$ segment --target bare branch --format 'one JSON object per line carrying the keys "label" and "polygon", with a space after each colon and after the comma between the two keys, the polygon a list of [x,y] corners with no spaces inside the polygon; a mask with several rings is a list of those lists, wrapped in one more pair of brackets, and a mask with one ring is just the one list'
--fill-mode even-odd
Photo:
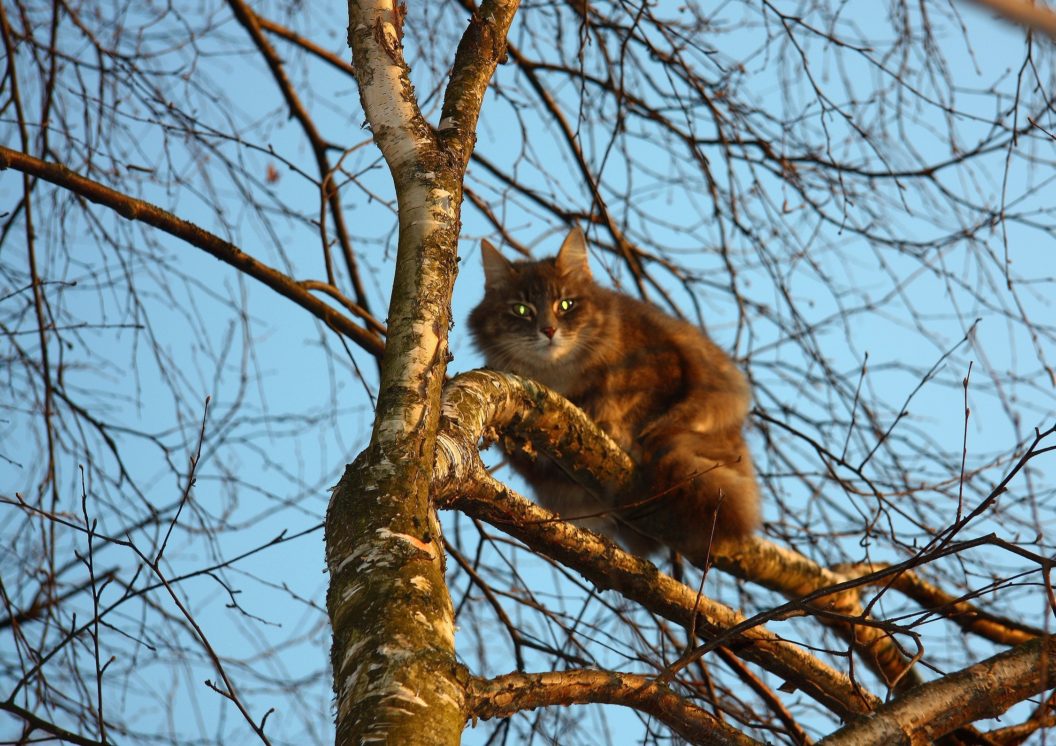
{"label": "bare branch", "polygon": [[[310,143],[319,172],[319,180],[323,201],[328,205],[351,284],[355,292],[357,303],[369,316],[369,304],[362,283],[358,266],[345,221],[344,210],[336,183],[335,173],[327,154],[329,144],[325,142],[286,74],[281,60],[262,32],[262,25],[256,14],[241,0],[227,0],[233,13],[249,34],[264,58],[292,114],[301,125]],[[322,249],[328,273],[328,280],[331,285],[336,285],[325,228],[325,219],[320,219]],[[324,207],[321,218],[325,218],[326,211]]]}
{"label": "bare branch", "polygon": [[749,746],[762,743],[740,733],[654,679],[634,674],[595,670],[572,670],[546,673],[514,673],[487,680],[476,678],[470,680],[468,706],[471,719],[505,717],[522,710],[548,706],[564,706],[588,703],[606,703],[626,706],[655,717],[691,743],[710,744],[717,746]]}
{"label": "bare branch", "polygon": [[317,299],[296,281],[251,257],[232,244],[211,233],[152,204],[116,191],[102,184],[75,173],[61,164],[45,162],[32,156],[0,145],[0,170],[13,168],[63,187],[91,201],[112,209],[126,219],[141,221],[179,238],[252,277],[304,308],[336,331],[349,337],[363,349],[379,358],[385,346],[378,335],[359,326],[330,306]]}
{"label": "bare branch", "polygon": [[455,54],[451,78],[446,89],[439,127],[439,133],[447,148],[458,155],[463,172],[469,161],[476,138],[477,123],[485,92],[498,64],[506,58],[507,35],[520,0],[485,0],[478,11],[473,12],[467,29],[462,36]]}
{"label": "bare branch", "polygon": [[1035,639],[962,670],[912,689],[880,708],[867,719],[846,726],[820,741],[818,746],[886,746],[893,743],[930,743],[962,726],[977,720],[996,717],[1018,702],[1052,688],[1056,683],[1056,638],[1046,637]]}
{"label": "bare branch", "polygon": [[103,746],[104,742],[84,737],[79,734],[56,725],[42,718],[10,701],[0,701],[0,709],[21,719],[30,729],[40,731],[65,742],[82,746]]}

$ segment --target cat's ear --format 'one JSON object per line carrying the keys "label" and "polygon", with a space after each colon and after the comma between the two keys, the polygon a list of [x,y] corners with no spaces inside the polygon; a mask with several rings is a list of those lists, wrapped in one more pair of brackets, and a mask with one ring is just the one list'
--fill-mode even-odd
{"label": "cat's ear", "polygon": [[583,277],[591,278],[591,274],[588,263],[588,258],[585,237],[582,230],[577,226],[572,228],[566,237],[556,257],[556,267],[561,274],[577,274]]}
{"label": "cat's ear", "polygon": [[511,262],[504,257],[488,240],[482,238],[481,245],[481,250],[486,287],[494,287],[504,285],[512,279],[514,271]]}

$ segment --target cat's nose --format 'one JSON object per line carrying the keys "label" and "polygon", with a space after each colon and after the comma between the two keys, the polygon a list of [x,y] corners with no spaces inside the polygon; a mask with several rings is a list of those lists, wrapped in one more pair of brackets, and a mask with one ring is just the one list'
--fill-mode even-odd
{"label": "cat's nose", "polygon": [[542,331],[548,338],[552,339],[556,332],[556,328],[551,326],[542,328],[541,332]]}

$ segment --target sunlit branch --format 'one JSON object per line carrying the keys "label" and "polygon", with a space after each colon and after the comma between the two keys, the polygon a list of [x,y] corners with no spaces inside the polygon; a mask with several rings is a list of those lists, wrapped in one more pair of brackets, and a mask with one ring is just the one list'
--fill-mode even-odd
{"label": "sunlit branch", "polygon": [[[459,483],[471,475],[477,461],[475,446],[483,434],[497,432],[501,438],[524,438],[530,442],[532,451],[550,453],[567,471],[590,490],[615,495],[633,482],[634,462],[575,406],[537,383],[514,376],[488,371],[476,371],[460,375],[447,387],[445,395],[445,426],[440,435],[435,476],[438,484]],[[846,576],[826,570],[803,556],[756,537],[736,547],[714,547],[713,560],[716,566],[736,576],[782,593],[791,600],[787,608],[818,613],[823,622],[832,626],[862,654],[865,661],[889,684],[903,688],[917,682],[916,674],[907,670],[908,661],[882,625],[866,622],[854,582],[847,582]]]}
{"label": "sunlit branch", "polygon": [[458,510],[480,519],[525,542],[533,549],[580,573],[599,589],[616,591],[646,608],[736,652],[740,656],[776,674],[842,717],[869,712],[880,701],[846,677],[794,645],[783,640],[759,624],[746,624],[743,616],[728,607],[713,601],[658,571],[652,563],[623,551],[611,542],[591,532],[579,529],[513,492],[478,467],[478,474],[459,484],[449,484],[435,497],[442,507]]}
{"label": "sunlit branch", "polygon": [[931,743],[941,736],[976,720],[998,717],[1014,704],[1056,686],[1056,638],[1046,636],[1028,642],[969,667],[912,689],[879,708],[871,717],[846,726],[820,741],[817,746],[886,746],[893,743]]}
{"label": "sunlit branch", "polygon": [[471,718],[485,719],[508,716],[520,711],[548,706],[564,706],[589,703],[606,703],[626,706],[655,717],[691,743],[705,743],[717,746],[757,746],[761,743],[740,733],[654,679],[640,675],[599,670],[570,670],[557,672],[509,674],[488,680],[476,678],[470,681],[468,707]]}
{"label": "sunlit branch", "polygon": [[519,6],[519,0],[485,0],[478,11],[474,9],[467,29],[462,36],[455,54],[451,75],[445,92],[438,132],[447,148],[460,159],[461,171],[468,164],[476,139],[477,123],[486,90],[498,64],[505,58],[508,44],[507,35],[514,16]]}

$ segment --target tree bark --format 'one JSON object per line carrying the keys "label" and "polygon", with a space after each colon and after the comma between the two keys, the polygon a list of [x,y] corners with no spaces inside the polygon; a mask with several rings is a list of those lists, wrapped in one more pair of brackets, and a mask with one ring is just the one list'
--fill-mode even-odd
{"label": "tree bark", "polygon": [[381,382],[370,445],[350,464],[333,494],[326,518],[326,557],[331,576],[327,602],[334,635],[332,658],[337,704],[337,743],[458,744],[465,721],[465,675],[454,654],[453,610],[444,577],[444,553],[439,524],[429,496],[441,394],[448,355],[447,339],[451,295],[456,274],[462,181],[484,90],[502,54],[505,38],[518,2],[488,2],[471,21],[456,57],[456,69],[446,95],[440,136],[425,120],[417,106],[402,48],[402,9],[390,0],[349,2],[349,37],[362,104],[375,140],[393,176],[399,209],[399,242],[388,319],[389,334],[381,367]]}

